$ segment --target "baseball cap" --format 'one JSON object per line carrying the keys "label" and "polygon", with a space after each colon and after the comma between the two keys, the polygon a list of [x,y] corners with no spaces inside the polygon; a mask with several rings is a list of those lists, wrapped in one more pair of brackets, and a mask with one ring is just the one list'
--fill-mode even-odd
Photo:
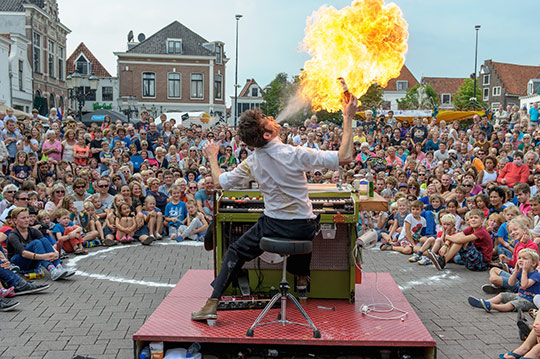
{"label": "baseball cap", "polygon": [[408,186],[407,183],[400,183],[398,187],[399,188],[407,187]]}
{"label": "baseball cap", "polygon": [[322,171],[320,169],[316,169],[312,172],[315,174],[318,173],[322,175]]}

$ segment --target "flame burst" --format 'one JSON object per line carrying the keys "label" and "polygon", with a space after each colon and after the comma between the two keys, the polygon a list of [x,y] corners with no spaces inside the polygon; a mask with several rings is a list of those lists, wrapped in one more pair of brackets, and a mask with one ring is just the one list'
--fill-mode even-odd
{"label": "flame burst", "polygon": [[405,60],[405,54],[407,50],[408,26],[402,15],[401,9],[393,3],[384,4],[383,0],[359,0],[340,10],[324,5],[307,19],[306,34],[302,44],[305,50],[312,55],[312,59],[307,61],[300,76],[301,83],[300,90],[302,97],[311,102],[314,111],[325,110],[332,112],[342,109],[341,89],[336,80],[339,76],[344,78],[351,93],[359,97],[366,93],[371,84],[376,83],[384,88],[390,79],[398,77]]}

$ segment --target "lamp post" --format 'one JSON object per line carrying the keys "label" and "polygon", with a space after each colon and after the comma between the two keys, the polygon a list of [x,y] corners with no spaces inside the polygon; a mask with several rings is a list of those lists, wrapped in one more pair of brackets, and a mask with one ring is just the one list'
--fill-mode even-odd
{"label": "lamp post", "polygon": [[236,23],[236,50],[235,71],[235,91],[234,112],[234,127],[236,128],[237,124],[238,112],[237,100],[238,94],[238,41],[238,29],[239,19],[243,17],[240,13],[235,15]]}
{"label": "lamp post", "polygon": [[[72,89],[69,98],[73,100],[77,101],[78,109],[78,115],[79,121],[82,121],[82,110],[85,104],[85,100],[92,94],[95,93],[96,89],[98,88],[99,80],[94,74],[88,77],[82,75],[78,73],[73,74],[68,76],[67,79],[69,82]],[[89,89],[87,92],[85,89],[86,81],[88,84]]]}
{"label": "lamp post", "polygon": [[475,110],[476,104],[476,100],[477,76],[477,60],[478,42],[478,38],[479,30],[481,26],[479,25],[475,25],[476,35],[475,55],[474,77],[473,82],[474,80],[474,92],[473,96],[475,100],[473,104],[473,110]]}

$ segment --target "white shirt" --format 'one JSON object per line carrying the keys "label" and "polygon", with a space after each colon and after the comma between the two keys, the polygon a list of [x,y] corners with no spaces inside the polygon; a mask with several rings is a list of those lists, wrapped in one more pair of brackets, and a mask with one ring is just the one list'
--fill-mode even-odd
{"label": "white shirt", "polygon": [[231,172],[222,173],[218,179],[222,189],[227,190],[238,184],[247,183],[251,180],[256,180],[263,195],[265,208],[264,215],[276,219],[312,219],[316,217],[313,213],[311,201],[308,196],[307,179],[304,172],[320,168],[338,169],[339,163],[337,151],[319,151],[299,146],[295,147],[284,144],[277,137],[263,147],[258,149]]}

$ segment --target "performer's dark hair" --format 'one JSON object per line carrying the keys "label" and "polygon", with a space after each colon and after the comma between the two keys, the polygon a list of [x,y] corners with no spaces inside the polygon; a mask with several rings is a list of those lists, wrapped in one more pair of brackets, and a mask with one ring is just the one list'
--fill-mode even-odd
{"label": "performer's dark hair", "polygon": [[247,110],[241,115],[238,126],[238,133],[242,141],[246,143],[248,146],[255,147],[263,147],[267,142],[263,136],[265,131],[264,128],[263,118],[264,116],[260,109],[253,109],[251,110]]}

